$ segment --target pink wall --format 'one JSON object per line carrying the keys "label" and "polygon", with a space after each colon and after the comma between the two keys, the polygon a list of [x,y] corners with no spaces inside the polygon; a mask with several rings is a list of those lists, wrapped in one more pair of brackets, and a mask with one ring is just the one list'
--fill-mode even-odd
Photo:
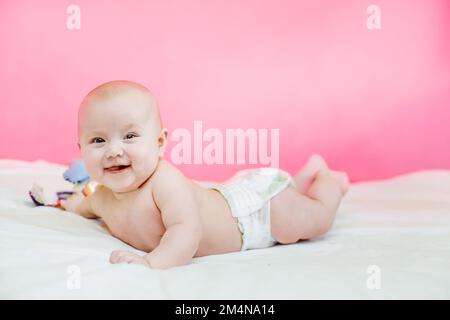
{"label": "pink wall", "polygon": [[[116,79],[127,79],[140,82],[149,87],[158,97],[165,126],[170,130],[185,128],[192,130],[194,120],[202,120],[204,128],[255,128],[280,128],[280,166],[292,173],[314,152],[322,154],[334,168],[348,171],[352,181],[382,178],[421,169],[450,168],[450,2],[446,0],[416,0],[278,1],[274,0],[128,1],[12,1],[0,0],[0,158],[37,159],[66,163],[79,156],[76,140],[76,116],[78,103],[87,92],[101,82]],[[181,169],[190,176],[200,179],[223,179],[244,165],[181,165]],[[66,8],[72,3],[81,7],[81,30],[68,30]],[[381,7],[381,30],[368,30],[366,8],[372,3]],[[171,143],[167,154],[170,161]]]}

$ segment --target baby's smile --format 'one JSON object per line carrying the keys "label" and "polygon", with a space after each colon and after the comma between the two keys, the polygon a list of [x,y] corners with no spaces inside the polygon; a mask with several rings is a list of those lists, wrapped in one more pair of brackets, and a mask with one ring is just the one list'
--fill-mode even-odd
{"label": "baby's smile", "polygon": [[113,174],[117,174],[122,173],[128,171],[131,167],[131,165],[120,165],[116,166],[112,166],[104,168],[105,172]]}

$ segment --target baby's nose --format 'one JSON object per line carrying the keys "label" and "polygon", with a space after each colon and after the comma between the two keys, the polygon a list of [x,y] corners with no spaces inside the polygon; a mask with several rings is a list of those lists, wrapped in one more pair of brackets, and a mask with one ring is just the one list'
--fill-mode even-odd
{"label": "baby's nose", "polygon": [[115,144],[111,144],[109,148],[107,149],[106,154],[105,154],[107,158],[109,158],[123,155],[123,149],[119,146],[121,145]]}

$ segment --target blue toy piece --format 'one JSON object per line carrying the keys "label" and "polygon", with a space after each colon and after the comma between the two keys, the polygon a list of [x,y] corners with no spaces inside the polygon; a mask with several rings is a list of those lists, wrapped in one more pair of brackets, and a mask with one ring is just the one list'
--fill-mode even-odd
{"label": "blue toy piece", "polygon": [[77,159],[73,161],[69,167],[64,173],[63,175],[64,179],[74,184],[84,184],[88,182],[90,178],[82,160]]}

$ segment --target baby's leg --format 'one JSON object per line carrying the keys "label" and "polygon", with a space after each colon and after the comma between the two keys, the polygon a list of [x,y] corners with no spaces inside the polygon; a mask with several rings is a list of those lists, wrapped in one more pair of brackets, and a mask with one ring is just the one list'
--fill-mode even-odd
{"label": "baby's leg", "polygon": [[322,169],[317,172],[315,179],[305,195],[292,187],[287,188],[274,197],[271,201],[271,225],[273,237],[279,242],[285,244],[294,243],[302,239],[309,239],[325,233],[331,228],[338,208],[343,195],[343,191],[337,179],[333,176],[331,171],[327,169]]}

